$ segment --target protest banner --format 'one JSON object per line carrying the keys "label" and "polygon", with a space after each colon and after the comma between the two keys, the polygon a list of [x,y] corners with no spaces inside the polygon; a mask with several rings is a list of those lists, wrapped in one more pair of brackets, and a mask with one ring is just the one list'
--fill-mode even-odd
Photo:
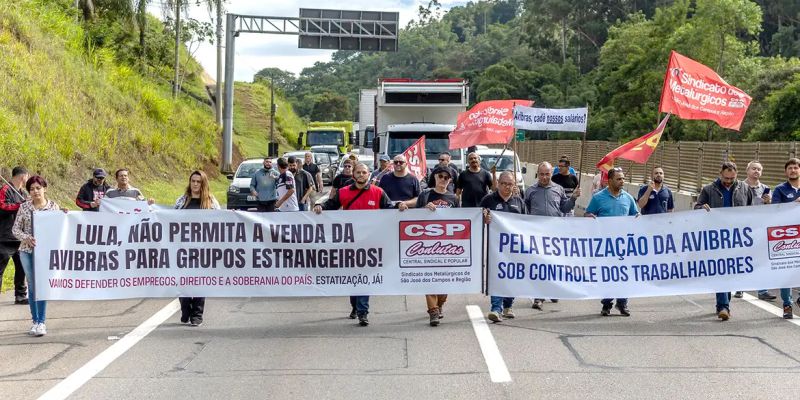
{"label": "protest banner", "polygon": [[694,60],[672,51],[665,76],[659,108],[660,112],[672,113],[682,119],[701,120],[712,120],[722,127],[738,131],[741,125],[752,98],[740,89],[729,84],[712,69]]}
{"label": "protest banner", "polygon": [[492,212],[488,236],[488,293],[498,296],[523,296],[540,298],[585,299],[679,295],[800,286],[800,206],[792,203],[753,207],[714,209],[709,212],[702,210],[631,217],[581,218],[552,218]]}
{"label": "protest banner", "polygon": [[118,214],[134,214],[147,213],[154,210],[162,210],[171,209],[172,207],[154,204],[148,205],[147,201],[121,197],[115,198],[104,198],[100,201],[99,212],[108,212]]}
{"label": "protest banner", "polygon": [[539,131],[585,132],[588,119],[588,108],[557,109],[537,108],[521,106],[518,105],[514,107],[514,124],[515,128],[520,129]]}
{"label": "protest banner", "polygon": [[515,132],[513,114],[513,107],[517,105],[530,106],[534,102],[530,100],[492,100],[478,103],[466,112],[459,113],[455,128],[449,135],[449,149],[457,149],[484,144],[508,144],[514,136]]}
{"label": "protest banner", "polygon": [[438,293],[479,293],[482,285],[482,218],[480,209],[445,209],[436,211],[414,210],[326,211],[319,215],[308,213],[246,213],[218,210],[170,210],[139,214],[39,212],[34,215],[36,285],[37,297],[44,300],[81,300],[147,297],[228,297],[394,295]]}

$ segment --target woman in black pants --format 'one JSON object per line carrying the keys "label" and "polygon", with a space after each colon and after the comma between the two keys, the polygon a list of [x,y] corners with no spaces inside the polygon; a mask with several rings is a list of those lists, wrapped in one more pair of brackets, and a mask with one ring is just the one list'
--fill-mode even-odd
{"label": "woman in black pants", "polygon": [[[175,209],[220,209],[219,204],[210,191],[210,186],[207,176],[203,171],[195,170],[190,176],[189,184],[186,189],[185,194],[178,198],[175,205]],[[180,297],[181,311],[181,323],[191,323],[192,326],[200,326],[203,322],[204,297]]]}

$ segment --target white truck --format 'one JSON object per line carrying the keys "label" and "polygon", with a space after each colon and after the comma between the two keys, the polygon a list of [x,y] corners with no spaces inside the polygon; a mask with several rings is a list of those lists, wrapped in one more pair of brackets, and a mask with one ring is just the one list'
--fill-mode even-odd
{"label": "white truck", "polygon": [[375,118],[378,140],[377,146],[372,146],[381,154],[386,154],[390,157],[400,154],[422,136],[426,137],[425,141],[426,155],[428,167],[433,168],[438,162],[438,154],[448,151],[451,155],[451,161],[460,171],[465,168],[465,149],[449,150],[449,134],[455,127],[458,114],[466,111],[469,99],[468,81],[461,79],[441,79],[429,81],[417,81],[409,79],[381,79],[377,91],[377,111]]}
{"label": "white truck", "polygon": [[375,100],[377,93],[377,89],[363,89],[360,91],[359,104],[359,119],[358,123],[359,127],[357,134],[357,141],[354,147],[362,149],[362,154],[372,154],[374,135],[375,137],[375,113],[376,105]]}

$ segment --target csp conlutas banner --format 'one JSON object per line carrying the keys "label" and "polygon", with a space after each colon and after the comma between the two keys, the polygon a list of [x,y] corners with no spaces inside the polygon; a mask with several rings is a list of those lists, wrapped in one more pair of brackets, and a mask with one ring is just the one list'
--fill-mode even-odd
{"label": "csp conlutas banner", "polygon": [[37,296],[44,300],[77,300],[191,296],[219,297],[385,295],[402,295],[436,293],[480,293],[482,283],[482,218],[480,209],[440,209],[435,211],[417,210],[326,211],[319,215],[311,213],[246,213],[217,210],[173,210],[136,214],[39,212],[34,215],[36,286]]}
{"label": "csp conlutas banner", "polygon": [[514,106],[514,128],[537,131],[555,131],[586,132],[588,116],[588,108],[558,109],[535,108],[520,106]]}
{"label": "csp conlutas banner", "polygon": [[563,219],[500,213],[493,212],[488,235],[488,285],[490,294],[502,296],[524,296],[542,298],[580,299],[677,295],[800,286],[800,206],[791,203],[754,207],[715,209],[632,217],[576,218]]}

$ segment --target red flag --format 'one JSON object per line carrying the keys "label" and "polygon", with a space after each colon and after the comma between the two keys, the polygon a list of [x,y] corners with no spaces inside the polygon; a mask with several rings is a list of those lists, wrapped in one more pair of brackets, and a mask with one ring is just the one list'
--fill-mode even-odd
{"label": "red flag", "polygon": [[427,171],[425,148],[425,136],[423,136],[403,152],[403,156],[406,158],[408,171],[420,181],[423,179]]}
{"label": "red flag", "polygon": [[481,144],[508,144],[515,133],[514,123],[513,106],[517,105],[529,107],[534,103],[530,100],[493,100],[478,103],[467,112],[459,113],[455,129],[449,134],[449,149],[459,149]]}
{"label": "red flag", "polygon": [[671,114],[667,114],[655,130],[645,135],[624,144],[615,149],[609,153],[598,162],[596,166],[605,173],[612,168],[616,158],[621,158],[633,161],[642,164],[646,163],[658,144]]}
{"label": "red flag", "polygon": [[689,119],[712,120],[722,127],[738,131],[751,101],[751,97],[736,87],[728,84],[712,69],[672,50],[663,86],[659,111],[674,114],[683,119]]}

